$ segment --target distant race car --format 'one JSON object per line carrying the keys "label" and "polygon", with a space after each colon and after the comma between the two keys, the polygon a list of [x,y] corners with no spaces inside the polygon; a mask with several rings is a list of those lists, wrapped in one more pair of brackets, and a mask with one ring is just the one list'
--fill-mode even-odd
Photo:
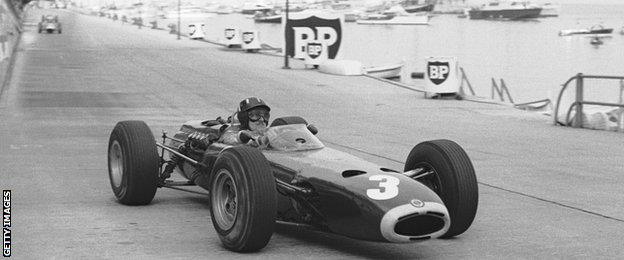
{"label": "distant race car", "polygon": [[[223,120],[187,121],[174,136],[170,138],[163,130],[162,141],[157,142],[150,128],[142,121],[120,121],[114,128],[109,139],[108,156],[109,177],[114,194],[120,203],[128,205],[145,205],[151,202],[158,188],[163,187],[186,190],[183,186],[197,185],[209,191],[212,223],[226,249],[239,252],[255,251],[265,247],[273,233],[276,222],[298,225],[362,240],[401,243],[420,241],[432,238],[449,238],[463,233],[469,228],[475,216],[478,204],[478,187],[473,165],[464,150],[457,143],[447,140],[424,141],[412,148],[402,171],[389,169],[341,151],[326,147],[316,136],[317,129],[300,117],[283,117],[274,120],[261,140],[243,137],[260,146],[238,145],[227,145],[217,141],[220,134],[230,121]],[[188,181],[174,181],[170,179],[175,171]]]}
{"label": "distant race car", "polygon": [[43,33],[41,32],[46,31],[48,33],[58,32],[60,34],[62,33],[62,29],[61,24],[58,20],[58,16],[48,15],[43,15],[38,25],[38,33]]}

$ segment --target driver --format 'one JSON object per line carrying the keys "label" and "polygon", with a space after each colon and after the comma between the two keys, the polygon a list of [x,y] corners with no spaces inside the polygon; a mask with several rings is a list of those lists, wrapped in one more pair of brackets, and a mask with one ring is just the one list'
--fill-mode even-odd
{"label": "driver", "polygon": [[270,108],[262,99],[255,97],[251,97],[245,99],[240,102],[236,113],[231,118],[232,124],[224,131],[219,140],[219,142],[230,144],[239,144],[243,143],[258,146],[266,143],[263,136],[266,131],[270,116]]}

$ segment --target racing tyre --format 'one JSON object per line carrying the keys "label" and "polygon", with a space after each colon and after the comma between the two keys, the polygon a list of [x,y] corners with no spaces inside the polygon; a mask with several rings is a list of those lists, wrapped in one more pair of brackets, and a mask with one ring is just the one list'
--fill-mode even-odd
{"label": "racing tyre", "polygon": [[108,157],[109,176],[112,189],[119,202],[126,205],[145,205],[150,203],[154,198],[158,182],[159,158],[154,137],[149,127],[142,121],[120,121],[115,127],[112,132],[109,140]]}
{"label": "racing tyre", "polygon": [[476,214],[478,203],[478,188],[477,181],[474,169],[470,159],[462,148],[455,142],[448,140],[433,140],[418,144],[411,150],[406,162],[404,171],[419,169],[419,173],[416,174],[414,178],[418,181],[424,184],[436,192],[442,199],[450,214],[451,224],[449,230],[440,238],[447,238],[459,235],[467,230],[473,221]]}
{"label": "racing tyre", "polygon": [[277,118],[271,123],[270,127],[277,126],[295,124],[303,124],[307,125],[308,124],[306,120],[301,117],[297,116],[289,116],[287,117],[283,117]]}
{"label": "racing tyre", "polygon": [[277,209],[276,185],[269,162],[259,150],[245,146],[235,146],[222,151],[215,163],[211,173],[210,199],[212,212],[211,217],[214,226],[225,248],[238,252],[247,252],[259,250],[266,246],[273,234]]}

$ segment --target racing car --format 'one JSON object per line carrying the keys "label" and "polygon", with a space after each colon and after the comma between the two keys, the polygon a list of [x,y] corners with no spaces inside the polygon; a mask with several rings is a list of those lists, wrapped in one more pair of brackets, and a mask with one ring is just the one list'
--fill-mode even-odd
{"label": "racing car", "polygon": [[[207,190],[210,202],[212,223],[224,247],[232,251],[245,252],[260,250],[268,244],[277,223],[292,224],[362,240],[398,243],[421,241],[433,238],[450,238],[464,233],[472,224],[478,207],[478,191],[476,175],[470,159],[461,146],[451,140],[435,140],[422,142],[413,147],[402,170],[394,170],[326,146],[317,136],[318,129],[301,117],[292,116],[275,119],[269,126],[263,139],[241,135],[244,144],[230,145],[219,142],[219,134],[233,122],[229,120],[195,120],[184,123],[174,135],[170,136],[164,131],[158,141],[144,121],[122,121],[117,123],[110,135],[108,150],[108,173],[114,196],[123,205],[146,205],[152,201],[158,188],[164,187],[190,191],[188,186],[195,185]],[[181,175],[185,181],[173,180],[172,176]]]}
{"label": "racing car", "polygon": [[47,15],[43,15],[40,22],[38,24],[38,33],[43,33],[41,32],[46,31],[48,33],[52,33],[56,31],[60,34],[62,33],[62,29],[61,24],[58,20],[58,16]]}

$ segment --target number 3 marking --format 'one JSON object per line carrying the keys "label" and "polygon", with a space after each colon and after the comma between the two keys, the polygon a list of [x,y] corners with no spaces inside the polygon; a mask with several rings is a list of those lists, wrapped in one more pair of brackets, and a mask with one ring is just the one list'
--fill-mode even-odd
{"label": "number 3 marking", "polygon": [[376,200],[387,200],[393,198],[397,196],[399,192],[398,188],[398,184],[400,183],[399,179],[395,177],[387,175],[374,175],[369,177],[369,180],[374,181],[380,181],[379,184],[380,189],[367,189],[366,193],[369,198]]}

